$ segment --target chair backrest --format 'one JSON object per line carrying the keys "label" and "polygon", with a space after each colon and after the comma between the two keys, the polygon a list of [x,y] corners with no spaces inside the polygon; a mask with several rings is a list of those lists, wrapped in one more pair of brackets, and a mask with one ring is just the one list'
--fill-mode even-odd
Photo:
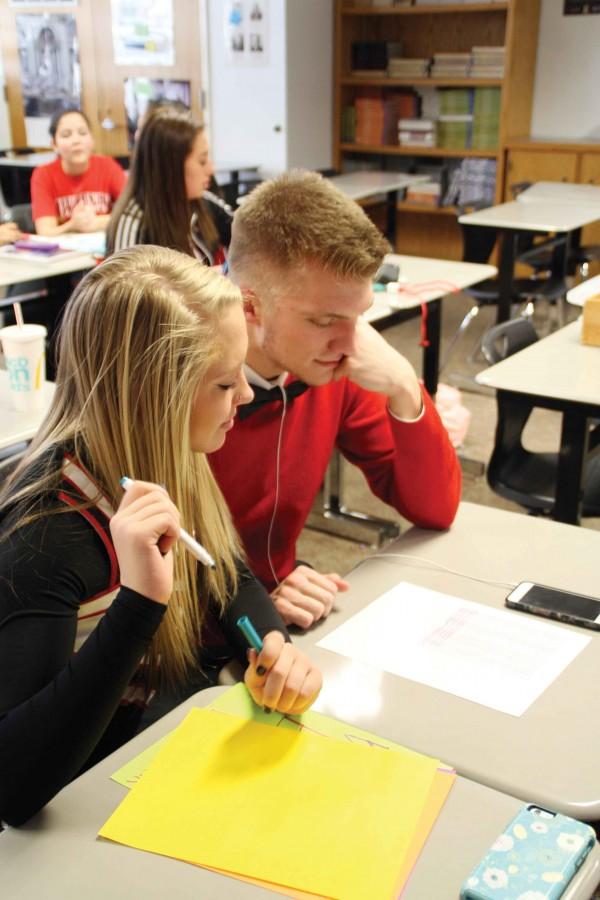
{"label": "chair backrest", "polygon": [[21,231],[28,233],[35,233],[35,228],[32,216],[32,206],[28,203],[23,204],[15,204],[10,208],[11,220],[17,224]]}
{"label": "chair backrest", "polygon": [[495,364],[538,340],[538,336],[530,320],[520,317],[504,322],[492,327],[482,336],[482,351],[487,361],[491,364]]}
{"label": "chair backrest", "polygon": [[[497,232],[494,228],[460,223],[463,243],[463,261],[484,264],[488,262],[497,240]],[[458,218],[465,213],[489,207],[489,202],[481,201],[472,203],[467,206],[458,208]]]}
{"label": "chair backrest", "polygon": [[514,183],[509,186],[510,191],[514,201],[518,196],[518,195],[527,189],[532,186],[533,183],[528,181],[521,181],[523,182]]}

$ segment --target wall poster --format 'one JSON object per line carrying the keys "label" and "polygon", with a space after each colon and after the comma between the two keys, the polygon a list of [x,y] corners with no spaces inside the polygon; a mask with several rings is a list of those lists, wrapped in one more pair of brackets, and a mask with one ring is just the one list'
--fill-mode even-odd
{"label": "wall poster", "polygon": [[600,0],[564,0],[563,15],[596,14],[600,14]]}
{"label": "wall poster", "polygon": [[174,66],[175,60],[173,26],[173,7],[172,0],[111,0],[114,55],[115,65],[132,66]]}
{"label": "wall poster", "polygon": [[75,15],[62,14],[17,14],[16,21],[27,143],[34,146],[49,146],[48,128],[52,114],[61,109],[81,105],[81,75]]}
{"label": "wall poster", "polygon": [[152,79],[141,77],[133,77],[124,79],[125,102],[129,149],[133,148],[138,127],[140,122],[144,117],[150,103],[157,100],[166,101],[191,109],[191,82],[186,80]]}
{"label": "wall poster", "polygon": [[231,62],[236,65],[264,65],[268,63],[269,40],[269,15],[268,0],[228,0],[224,4],[225,45]]}

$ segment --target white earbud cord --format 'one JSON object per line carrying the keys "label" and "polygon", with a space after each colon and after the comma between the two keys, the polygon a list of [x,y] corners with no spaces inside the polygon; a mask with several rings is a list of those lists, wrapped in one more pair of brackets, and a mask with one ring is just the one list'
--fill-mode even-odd
{"label": "white earbud cord", "polygon": [[515,588],[517,583],[498,581],[478,577],[467,573],[452,569],[434,561],[421,557],[407,554],[397,553],[376,553],[362,560],[354,567],[353,572],[365,563],[374,558],[391,561],[392,562],[399,560],[419,563],[428,568],[432,568],[462,578],[489,585],[510,588]]}

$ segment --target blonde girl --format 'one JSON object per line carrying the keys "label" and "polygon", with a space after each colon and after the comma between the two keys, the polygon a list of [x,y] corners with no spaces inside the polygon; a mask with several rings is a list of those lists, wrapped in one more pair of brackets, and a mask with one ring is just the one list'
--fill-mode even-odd
{"label": "blonde girl", "polygon": [[[232,654],[246,663],[246,645],[234,622],[248,613],[265,642],[259,657],[252,651],[244,679],[257,702],[269,708],[297,712],[307,708],[320,690],[320,673],[289,642],[285,627],[266,592],[240,561],[241,552],[230,517],[204,455],[222,446],[238,406],[252,397],[242,369],[247,343],[240,293],[228,280],[176,251],[141,245],[115,255],[85,277],[71,297],[61,329],[56,394],[50,411],[23,461],[0,493],[0,575],[5,588],[0,594],[0,820],[19,825],[51,798],[70,779],[131,737],[138,729],[144,706],[157,695],[178,689],[180,698],[211,676]],[[181,520],[217,561],[215,571],[200,565],[176,543]],[[136,481],[124,497],[118,480],[126,474]]]}

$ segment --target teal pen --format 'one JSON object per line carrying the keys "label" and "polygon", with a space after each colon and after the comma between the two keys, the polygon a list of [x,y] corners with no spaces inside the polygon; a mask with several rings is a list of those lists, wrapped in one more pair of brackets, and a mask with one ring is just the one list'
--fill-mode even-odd
{"label": "teal pen", "polygon": [[[261,652],[263,648],[263,642],[253,625],[248,616],[244,615],[238,619],[236,624],[243,634],[251,647],[256,650],[257,654]],[[266,670],[265,666],[258,666],[256,670],[258,675],[261,676],[265,674]]]}
{"label": "teal pen", "polygon": [[244,635],[250,646],[258,652],[259,654],[263,648],[263,641],[252,624],[248,616],[244,615],[237,620],[237,625]]}

